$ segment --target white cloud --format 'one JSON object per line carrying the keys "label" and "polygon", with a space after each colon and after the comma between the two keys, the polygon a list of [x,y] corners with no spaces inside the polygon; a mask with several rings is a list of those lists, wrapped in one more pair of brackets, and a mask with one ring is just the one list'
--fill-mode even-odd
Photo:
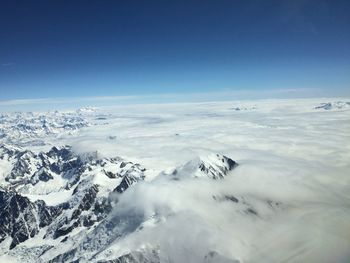
{"label": "white cloud", "polygon": [[[96,259],[115,258],[130,251],[151,248],[160,249],[163,262],[202,262],[209,251],[217,251],[219,259],[212,262],[229,262],[236,259],[245,262],[347,262],[350,257],[349,249],[350,245],[350,179],[348,175],[350,168],[350,122],[350,109],[318,110],[314,107],[329,99],[306,99],[278,100],[265,100],[137,105],[127,105],[102,108],[88,117],[92,123],[96,115],[105,115],[107,124],[84,128],[78,135],[47,139],[50,145],[71,144],[77,152],[98,150],[104,156],[120,156],[128,160],[140,163],[147,168],[146,174],[148,178],[146,182],[137,184],[118,197],[119,201],[110,220],[118,218],[129,218],[123,226],[124,233],[105,249],[96,255]],[[205,155],[212,152],[224,154],[241,164],[223,180],[214,181],[207,178],[184,178],[173,180],[164,174],[194,158]],[[221,200],[224,195],[233,195],[239,202]],[[108,136],[115,136],[115,140],[108,140]],[[253,208],[256,213],[248,212],[249,208]],[[236,106],[243,109],[236,112]],[[212,196],[222,197],[216,200]]]}
{"label": "white cloud", "polygon": [[0,108],[13,110],[47,110],[73,108],[93,105],[100,106],[108,106],[129,104],[176,103],[219,101],[255,99],[282,98],[307,98],[311,97],[328,96],[326,92],[322,89],[314,88],[282,88],[280,89],[243,89],[219,89],[215,91],[192,93],[172,93],[145,95],[115,96],[80,97],[72,98],[50,98],[28,99],[22,99],[4,100],[0,101]]}
{"label": "white cloud", "polygon": [[2,63],[1,66],[6,67],[15,65],[17,63],[10,62],[8,63]]}
{"label": "white cloud", "polygon": [[[155,180],[137,185],[123,194],[115,210],[117,215],[142,216],[148,220],[140,231],[130,233],[113,244],[108,252],[116,256],[132,250],[156,245],[160,248],[162,258],[179,262],[200,262],[211,249],[217,252],[224,258],[237,259],[246,262],[346,262],[350,256],[349,251],[350,194],[348,172],[350,168],[349,139],[349,110],[329,111],[318,111],[313,108],[324,99],[303,100],[276,100],[186,104],[126,106],[104,110],[114,116],[106,126],[89,128],[82,132],[81,136],[68,141],[83,151],[97,149],[107,155],[118,155],[142,164],[148,169],[147,175]],[[191,159],[211,152],[222,153],[241,163],[225,180],[215,181],[207,179],[185,179],[177,182],[156,174],[164,170],[169,171]],[[237,204],[233,202],[216,202],[212,195],[222,195],[228,194],[245,199]],[[255,208],[257,215],[246,214],[247,204]],[[112,143],[106,139],[109,134],[116,135],[116,140]],[[279,207],[270,207],[269,201],[279,202]],[[235,111],[231,109],[238,106],[249,110]]]}

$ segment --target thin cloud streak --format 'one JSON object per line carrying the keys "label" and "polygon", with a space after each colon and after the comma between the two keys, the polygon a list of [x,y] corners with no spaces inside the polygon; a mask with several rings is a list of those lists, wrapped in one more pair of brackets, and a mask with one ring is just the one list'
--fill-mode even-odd
{"label": "thin cloud streak", "polygon": [[161,94],[141,95],[119,96],[105,96],[87,97],[65,98],[49,98],[27,99],[22,99],[6,100],[0,101],[0,106],[30,105],[39,103],[44,104],[54,104],[88,102],[94,103],[126,101],[135,102],[151,102],[154,100],[179,100],[176,102],[195,100],[203,100],[207,101],[208,99],[213,101],[218,100],[245,99],[257,99],[272,98],[282,96],[288,98],[292,95],[299,95],[301,96],[307,94],[319,94],[323,90],[312,88],[290,88],[286,89],[275,89],[258,91],[254,90],[223,90],[216,92],[185,93],[169,93]]}
{"label": "thin cloud streak", "polygon": [[3,67],[7,67],[15,65],[16,63],[11,62],[9,63],[2,63],[1,66]]}

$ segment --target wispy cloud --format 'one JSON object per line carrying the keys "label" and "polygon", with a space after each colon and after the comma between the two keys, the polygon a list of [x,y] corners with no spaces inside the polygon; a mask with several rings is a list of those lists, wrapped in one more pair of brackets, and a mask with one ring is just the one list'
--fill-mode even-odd
{"label": "wispy cloud", "polygon": [[2,63],[1,66],[3,67],[7,67],[15,65],[17,63],[11,62],[7,63]]}
{"label": "wispy cloud", "polygon": [[152,94],[146,95],[114,96],[104,96],[65,98],[49,98],[27,99],[0,100],[0,107],[4,109],[7,108],[12,108],[12,110],[29,110],[33,107],[37,109],[50,109],[77,108],[83,106],[107,106],[131,104],[147,104],[170,103],[204,102],[222,101],[226,101],[260,99],[276,99],[324,97],[333,97],[336,95],[330,96],[322,89],[314,88],[282,88],[278,89],[267,89],[263,90],[249,89],[244,89],[238,90],[230,89],[204,92]]}

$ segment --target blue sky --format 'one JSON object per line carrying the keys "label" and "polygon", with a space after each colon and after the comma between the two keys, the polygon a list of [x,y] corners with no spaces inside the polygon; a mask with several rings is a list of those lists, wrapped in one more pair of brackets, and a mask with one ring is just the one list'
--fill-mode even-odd
{"label": "blue sky", "polygon": [[317,96],[335,96],[350,95],[350,1],[332,0],[320,0],[260,1],[256,0],[238,1],[227,0],[213,1],[62,1],[11,1],[1,1],[0,18],[0,100],[44,98],[92,97],[105,96],[131,96],[169,94],[231,92],[239,91],[260,92],[267,90],[300,90],[300,97],[305,95],[305,90],[315,89]]}

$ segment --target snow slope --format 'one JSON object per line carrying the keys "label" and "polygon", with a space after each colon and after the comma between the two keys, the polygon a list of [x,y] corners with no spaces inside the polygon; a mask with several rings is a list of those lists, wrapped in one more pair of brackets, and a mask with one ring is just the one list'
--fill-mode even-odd
{"label": "snow slope", "polygon": [[[17,144],[8,126],[8,117],[4,112],[0,129],[7,130],[7,135],[1,138],[0,183],[4,202],[12,205],[1,208],[11,229],[3,228],[0,235],[0,262],[8,260],[27,262],[350,262],[350,111],[347,98],[331,99],[272,100],[122,106],[82,109],[73,113],[89,125],[75,129],[73,133],[57,129],[53,134],[22,130],[22,138],[32,138],[24,144]],[[11,248],[13,230],[17,233],[25,233],[26,238]],[[10,212],[23,203],[26,212],[20,217]],[[66,149],[69,155],[51,153],[53,144],[56,149]],[[53,122],[63,113],[46,113]],[[27,123],[32,119],[27,113],[20,113]],[[32,143],[38,138],[46,143],[42,145]],[[51,169],[57,165],[66,169]],[[54,216],[45,217],[49,212]],[[78,165],[65,166],[69,163]]]}

